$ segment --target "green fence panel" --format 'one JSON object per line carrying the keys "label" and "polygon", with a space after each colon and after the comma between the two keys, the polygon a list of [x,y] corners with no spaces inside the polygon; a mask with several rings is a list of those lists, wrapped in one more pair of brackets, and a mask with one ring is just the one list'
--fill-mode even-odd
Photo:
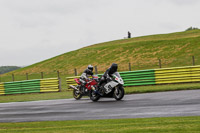
{"label": "green fence panel", "polygon": [[155,85],[155,82],[144,82],[140,83],[134,83],[128,84],[124,84],[125,87],[132,86],[140,86],[144,85],[142,86],[147,85]]}
{"label": "green fence panel", "polygon": [[23,81],[21,84],[22,92],[25,93],[29,93],[40,92],[40,80],[25,80],[27,81]]}
{"label": "green fence panel", "polygon": [[40,92],[40,80],[27,80],[23,81],[9,82],[4,83],[5,90],[5,94],[14,94],[29,93],[36,92]]}
{"label": "green fence panel", "polygon": [[[142,81],[151,80],[155,80],[155,78],[153,77],[140,77],[138,78],[134,78],[135,79],[134,80],[138,81],[137,80],[141,81],[142,79]],[[134,79],[132,78],[128,77],[129,78],[125,77],[121,77],[125,80],[123,81],[131,81]]]}
{"label": "green fence panel", "polygon": [[5,90],[5,94],[17,94],[21,93],[21,87],[20,89],[21,82],[7,82],[5,83],[4,84]]}
{"label": "green fence panel", "polygon": [[138,78],[145,77],[154,77],[154,74],[142,75],[143,74],[139,75],[135,75],[123,76],[123,75],[120,77],[125,78],[137,78],[140,77]]}
{"label": "green fence panel", "polygon": [[154,85],[155,83],[155,71],[153,70],[137,70],[139,71],[134,71],[120,72],[120,74],[121,76],[124,81],[124,86],[132,86],[147,85]]}

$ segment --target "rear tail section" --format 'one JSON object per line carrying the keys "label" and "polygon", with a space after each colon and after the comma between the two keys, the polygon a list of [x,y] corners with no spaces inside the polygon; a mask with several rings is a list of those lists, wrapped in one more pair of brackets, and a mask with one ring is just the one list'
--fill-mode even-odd
{"label": "rear tail section", "polygon": [[77,91],[78,91],[80,90],[76,87],[72,85],[69,85],[69,87]]}

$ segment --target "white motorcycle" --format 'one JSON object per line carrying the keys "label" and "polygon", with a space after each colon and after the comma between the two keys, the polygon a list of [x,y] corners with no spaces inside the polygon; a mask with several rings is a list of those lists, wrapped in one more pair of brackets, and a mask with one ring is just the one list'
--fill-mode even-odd
{"label": "white motorcycle", "polygon": [[95,88],[91,89],[90,94],[90,99],[93,101],[98,101],[100,97],[106,97],[113,98],[113,97],[117,100],[121,100],[124,96],[125,91],[124,90],[124,86],[123,88],[124,83],[123,80],[118,72],[114,72],[116,73],[112,74],[112,78],[111,78],[106,82],[108,83],[103,83],[99,88]]}

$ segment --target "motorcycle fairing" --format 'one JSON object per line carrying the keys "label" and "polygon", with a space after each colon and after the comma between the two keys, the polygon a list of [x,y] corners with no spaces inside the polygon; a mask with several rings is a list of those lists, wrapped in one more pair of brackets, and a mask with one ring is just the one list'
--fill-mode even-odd
{"label": "motorcycle fairing", "polygon": [[120,83],[118,83],[114,81],[111,81],[107,83],[104,87],[106,90],[105,94],[106,93],[107,94],[112,91],[113,88],[119,84]]}
{"label": "motorcycle fairing", "polygon": [[78,78],[76,78],[74,79],[77,84],[81,84]]}

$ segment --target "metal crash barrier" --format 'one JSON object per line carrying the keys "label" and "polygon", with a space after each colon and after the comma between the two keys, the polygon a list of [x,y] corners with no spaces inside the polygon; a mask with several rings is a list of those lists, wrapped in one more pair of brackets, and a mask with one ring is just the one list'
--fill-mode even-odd
{"label": "metal crash barrier", "polygon": [[48,79],[42,79],[28,80],[20,81],[10,82],[0,83],[0,95],[15,94],[33,93],[40,92],[52,92],[59,91],[60,89],[60,84],[58,78],[50,78]]}
{"label": "metal crash barrier", "polygon": [[[196,66],[191,66],[181,67],[163,68],[159,69],[143,70],[133,71],[119,72],[121,76],[124,81],[124,86],[134,86],[151,85],[166,84],[179,83],[183,83],[200,82],[200,65]],[[74,78],[78,78],[81,76],[76,76],[72,77],[67,77],[66,79],[67,85],[76,85]],[[100,77],[102,74],[97,75]]]}

